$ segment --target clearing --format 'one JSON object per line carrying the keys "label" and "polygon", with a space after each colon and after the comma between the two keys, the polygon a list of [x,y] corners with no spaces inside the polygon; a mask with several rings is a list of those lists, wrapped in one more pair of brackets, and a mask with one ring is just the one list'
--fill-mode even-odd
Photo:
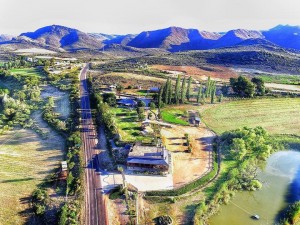
{"label": "clearing", "polygon": [[166,71],[172,73],[170,74],[174,74],[175,70],[178,74],[182,74],[183,73],[187,75],[192,77],[197,80],[206,80],[208,76],[209,76],[215,80],[229,80],[229,78],[238,76],[237,73],[230,69],[225,67],[218,66],[214,66],[208,67],[208,65],[205,71],[205,69],[201,69],[197,67],[191,66],[179,66],[159,65],[154,65],[150,68]]}
{"label": "clearing", "polygon": [[250,127],[262,126],[264,128],[271,134],[300,134],[300,98],[273,98],[271,99],[254,99],[233,101],[231,102],[219,104],[209,105],[209,107],[201,113],[202,119],[206,124],[209,127],[219,134],[229,130],[237,129],[245,126]]}
{"label": "clearing", "polygon": [[63,156],[64,142],[58,135],[55,135],[51,132],[47,140],[43,140],[34,132],[30,130],[14,130],[0,136],[0,181],[0,206],[1,210],[0,219],[0,224],[13,225],[24,224],[26,217],[26,210],[29,206],[29,198],[32,192],[41,181],[56,168],[59,167],[59,161],[61,161]]}
{"label": "clearing", "polygon": [[54,98],[55,106],[55,111],[60,114],[61,119],[67,119],[70,113],[70,109],[69,94],[68,92],[64,92],[59,90],[58,88],[51,86],[43,86],[42,88],[41,95],[41,99],[42,97],[45,101],[47,97],[51,97],[50,96]]}
{"label": "clearing", "polygon": [[17,74],[28,77],[40,77],[42,75],[40,70],[36,68],[23,68],[19,69],[12,69],[9,71],[13,74]]}
{"label": "clearing", "polygon": [[161,110],[161,115],[162,119],[164,122],[176,124],[181,125],[189,125],[186,118],[186,111],[177,108],[171,107],[166,107]]}
{"label": "clearing", "polygon": [[138,117],[137,113],[135,109],[119,108],[113,108],[112,106],[111,111],[116,117],[116,123],[119,134],[121,137],[122,142],[128,143],[133,143],[137,141],[143,142],[143,143],[147,142],[147,143],[151,142],[151,137],[141,135],[142,128],[141,127],[141,123],[138,119]]}
{"label": "clearing", "polygon": [[[173,128],[164,128],[160,131],[164,139],[165,137],[166,146],[169,151],[172,152],[172,159],[173,165],[172,169],[173,175],[173,181],[174,187],[178,187],[190,182],[202,176],[207,172],[211,170],[212,162],[212,144],[215,134],[211,131],[206,128],[204,124],[199,127],[181,126],[173,126]],[[191,154],[186,152],[188,148],[186,145],[185,133],[188,133],[193,146]]]}

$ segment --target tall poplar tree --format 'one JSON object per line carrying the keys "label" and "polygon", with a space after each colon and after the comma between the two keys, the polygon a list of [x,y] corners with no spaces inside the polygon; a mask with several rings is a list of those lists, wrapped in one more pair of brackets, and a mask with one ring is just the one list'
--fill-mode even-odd
{"label": "tall poplar tree", "polygon": [[191,84],[192,80],[191,75],[188,79],[188,83],[186,96],[188,101],[190,101],[191,93]]}

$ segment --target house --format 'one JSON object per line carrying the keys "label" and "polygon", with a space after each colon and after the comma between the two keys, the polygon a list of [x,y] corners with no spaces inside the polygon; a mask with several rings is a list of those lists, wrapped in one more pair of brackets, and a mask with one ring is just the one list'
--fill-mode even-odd
{"label": "house", "polygon": [[138,171],[142,171],[157,172],[168,173],[169,171],[170,165],[171,159],[170,161],[171,156],[169,152],[165,147],[159,146],[144,146],[140,144],[135,144],[130,150],[128,155],[127,162],[127,167],[129,170]]}
{"label": "house", "polygon": [[158,93],[160,89],[159,87],[151,87],[149,90],[150,93]]}
{"label": "house", "polygon": [[129,107],[133,108],[137,106],[137,103],[134,99],[124,98],[122,99],[121,99],[117,101],[117,105],[124,107]]}

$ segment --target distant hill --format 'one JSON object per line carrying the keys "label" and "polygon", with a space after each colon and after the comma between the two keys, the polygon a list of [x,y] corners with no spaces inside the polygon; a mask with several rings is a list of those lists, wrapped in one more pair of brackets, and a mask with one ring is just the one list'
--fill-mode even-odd
{"label": "distant hill", "polygon": [[246,40],[253,39],[251,40],[260,39],[264,39],[264,37],[262,33],[258,31],[241,29],[236,29],[238,30],[233,30],[229,31],[226,33],[216,41],[216,44],[212,47],[224,47],[233,46],[242,42]]}
{"label": "distant hill", "polygon": [[131,40],[128,44],[130,46],[140,48],[162,48],[171,51],[178,51],[196,49],[206,49],[211,47],[213,42],[221,36],[217,33],[203,32],[202,33],[195,29],[186,29],[178,27],[170,27],[168,28],[159,30],[151,31],[145,31],[141,33]]}
{"label": "distant hill", "polygon": [[263,47],[265,49],[277,51],[278,48],[284,48],[290,51],[296,51],[300,50],[300,26],[279,25],[269,30],[261,31],[241,29],[231,30],[227,32],[219,33],[204,31],[200,31],[196,29],[187,29],[179,27],[172,27],[150,31],[144,31],[139,34],[115,35],[100,33],[86,33],[79,30],[58,25],[51,25],[39,29],[33,32],[22,33],[20,36],[12,38],[11,36],[4,35],[0,35],[0,50],[6,51],[16,50],[19,48],[35,48],[33,47],[44,48],[60,52],[66,51],[91,50],[101,50],[113,47],[114,52],[117,44],[118,52],[130,49],[124,47],[131,47],[141,49],[157,49],[166,50],[170,52],[178,52],[196,50],[206,50],[232,47],[251,46]]}
{"label": "distant hill", "polygon": [[263,32],[263,34],[267,40],[268,40],[282,47],[286,48],[290,48],[300,50],[300,26],[299,26],[279,25],[269,30]]}
{"label": "distant hill", "polygon": [[33,32],[22,33],[20,36],[28,37],[29,38],[47,46],[50,46],[58,48],[62,48],[67,50],[82,49],[94,49],[101,48],[103,45],[101,41],[97,38],[93,36],[75,29],[57,25],[50,25],[52,26],[47,26],[39,29]]}
{"label": "distant hill", "polygon": [[12,40],[13,37],[14,39],[14,36],[12,35],[0,34],[0,42],[4,42]]}

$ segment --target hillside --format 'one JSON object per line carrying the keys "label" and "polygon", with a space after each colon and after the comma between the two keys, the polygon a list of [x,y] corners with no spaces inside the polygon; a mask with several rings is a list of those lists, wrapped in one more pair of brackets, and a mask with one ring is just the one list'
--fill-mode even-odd
{"label": "hillside", "polygon": [[229,31],[220,38],[219,38],[214,46],[215,48],[224,47],[233,46],[242,42],[246,40],[253,39],[253,40],[258,39],[264,39],[264,37],[261,32],[252,30],[238,29],[237,30],[233,30]]}
{"label": "hillside", "polygon": [[171,54],[167,54],[160,56],[147,56],[128,59],[123,60],[123,61],[105,65],[101,68],[109,70],[111,68],[115,68],[122,70],[128,68],[133,68],[139,65],[147,64],[150,65],[159,65],[182,66],[195,66],[204,70],[212,71],[210,65],[219,65],[227,67],[237,67],[242,68],[255,69],[268,72],[283,73],[300,74],[300,54],[290,52],[275,45],[273,47],[268,45],[266,46],[258,44],[254,44],[250,46],[239,46],[209,50],[200,50]]}
{"label": "hillside", "polygon": [[22,33],[20,36],[23,37],[27,37],[38,42],[43,45],[58,48],[62,48],[67,50],[82,49],[95,49],[100,48],[103,46],[100,40],[93,36],[75,29],[57,25],[50,25],[52,26],[47,26],[39,29],[33,32]]}
{"label": "hillside", "polygon": [[139,34],[113,35],[101,33],[86,33],[79,30],[58,25],[51,25],[35,30],[37,31],[22,33],[20,36],[12,38],[12,36],[6,35],[0,35],[0,49],[3,51],[14,51],[20,48],[44,48],[58,52],[68,51],[72,52],[80,50],[103,50],[103,47],[107,49],[116,48],[116,45],[120,45],[118,48],[119,53],[122,50],[125,56],[127,50],[132,51],[132,47],[141,51],[148,49],[161,49],[162,51],[177,52],[196,50],[204,50],[229,48],[230,52],[232,48],[249,47],[262,48],[271,51],[283,48],[296,53],[300,48],[300,27],[296,26],[280,25],[269,30],[265,31],[260,31],[240,29],[232,30],[225,33],[217,33],[205,31],[200,31],[196,29],[186,29],[178,27],[171,27],[163,29],[142,32]]}
{"label": "hillside", "polygon": [[129,46],[140,48],[162,48],[171,51],[178,51],[196,49],[205,49],[209,48],[213,45],[214,41],[220,37],[220,35],[216,33],[204,32],[200,32],[195,29],[186,29],[178,27],[170,27],[165,29],[152,31],[145,31],[141,33],[128,43]]}
{"label": "hillside", "polygon": [[279,25],[267,31],[264,31],[263,34],[266,38],[268,40],[282,47],[286,48],[290,48],[300,50],[300,26],[299,26]]}
{"label": "hillside", "polygon": [[0,42],[4,42],[12,40],[12,39],[14,36],[13,35],[1,34],[0,35]]}

